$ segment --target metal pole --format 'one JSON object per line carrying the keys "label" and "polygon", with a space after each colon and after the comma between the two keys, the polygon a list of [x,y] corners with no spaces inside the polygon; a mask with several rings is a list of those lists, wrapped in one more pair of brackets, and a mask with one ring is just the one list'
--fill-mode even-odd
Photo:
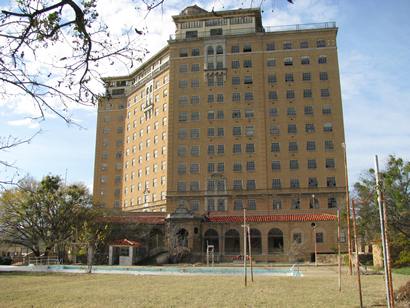
{"label": "metal pole", "polygon": [[363,306],[362,291],[361,287],[360,270],[359,258],[358,251],[359,250],[357,236],[356,220],[355,211],[355,203],[353,199],[352,201],[352,212],[353,224],[354,238],[354,242],[356,249],[356,263],[357,277],[359,293],[360,303],[360,308],[364,307]]}
{"label": "metal pole", "polygon": [[345,189],[346,206],[347,224],[347,236],[348,246],[349,266],[349,274],[352,275],[352,256],[351,237],[350,216],[350,204],[349,191],[348,178],[347,163],[346,144],[342,142],[342,146],[344,150],[344,159],[345,179],[346,186]]}
{"label": "metal pole", "polygon": [[253,278],[253,271],[252,258],[251,241],[250,227],[248,224],[247,228],[248,234],[249,253],[250,265],[251,275],[251,279],[252,283],[254,281]]}
{"label": "metal pole", "polygon": [[385,220],[383,207],[383,198],[381,190],[380,176],[379,169],[378,157],[379,156],[375,155],[375,170],[376,186],[378,198],[377,197],[379,208],[380,223],[381,229],[381,234],[383,254],[383,258],[385,277],[386,290],[387,304],[388,308],[392,308],[392,302],[394,306],[394,300],[392,301],[392,297],[393,295],[391,291],[392,290],[391,286],[392,286],[390,279],[389,270],[390,269],[389,264],[389,258],[387,250],[386,232],[385,225],[386,221]]}
{"label": "metal pole", "polygon": [[247,208],[243,207],[243,229],[244,227],[243,236],[243,252],[244,250],[243,257],[244,276],[244,280],[245,288],[247,285],[247,249],[246,247],[247,243],[246,239],[247,235],[246,228],[246,209]]}
{"label": "metal pole", "polygon": [[341,291],[341,262],[340,243],[340,209],[337,209],[337,220],[338,224],[337,239],[338,258],[338,289],[340,293]]}

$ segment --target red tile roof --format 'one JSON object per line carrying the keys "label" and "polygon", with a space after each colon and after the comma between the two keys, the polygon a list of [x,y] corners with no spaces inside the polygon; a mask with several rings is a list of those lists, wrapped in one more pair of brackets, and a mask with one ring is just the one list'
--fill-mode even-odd
{"label": "red tile roof", "polygon": [[121,239],[113,241],[111,244],[111,245],[118,246],[127,246],[138,247],[142,247],[142,245],[141,243],[137,241],[129,240],[125,238],[126,239]]}
{"label": "red tile roof", "polygon": [[[258,222],[256,223],[265,222],[298,222],[321,221],[332,221],[336,220],[336,215],[328,214],[283,214],[281,215],[263,215],[247,216],[246,222]],[[212,216],[208,217],[208,221],[216,223],[243,223],[243,216]]]}

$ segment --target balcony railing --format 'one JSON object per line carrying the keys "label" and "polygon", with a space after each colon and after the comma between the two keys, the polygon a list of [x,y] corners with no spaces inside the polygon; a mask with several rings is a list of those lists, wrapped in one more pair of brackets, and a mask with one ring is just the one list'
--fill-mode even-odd
{"label": "balcony railing", "polygon": [[324,22],[322,23],[313,23],[305,24],[287,25],[273,26],[269,26],[265,27],[265,32],[274,32],[293,31],[310,30],[321,29],[325,29],[336,28],[336,22]]}

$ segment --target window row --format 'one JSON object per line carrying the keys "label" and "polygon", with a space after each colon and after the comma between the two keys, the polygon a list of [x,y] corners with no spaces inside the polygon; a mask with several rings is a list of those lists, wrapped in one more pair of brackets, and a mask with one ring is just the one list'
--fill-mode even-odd
{"label": "window row", "polygon": [[[302,72],[300,76],[300,81],[312,81],[312,73],[310,72]],[[283,81],[287,82],[291,82],[295,81],[294,73],[285,73],[282,78],[283,78]],[[272,73],[267,76],[267,81],[269,84],[273,84],[277,82],[278,79],[276,74]],[[319,72],[318,76],[320,81],[326,81],[330,78],[329,77],[327,72]],[[232,84],[233,82],[233,77],[232,79]]]}
{"label": "window row", "polygon": [[[281,132],[280,127],[279,125],[274,124],[270,126],[270,134],[274,136],[278,136]],[[288,124],[287,127],[287,133],[290,134],[297,134],[298,132],[298,128],[297,124]],[[307,133],[315,133],[316,131],[315,124],[311,123],[307,123],[304,128],[304,132]],[[324,123],[323,126],[323,132],[330,133],[328,132],[333,132],[333,127],[332,123]]]}
{"label": "window row", "polygon": [[[289,152],[297,152],[299,149],[299,143],[296,141],[290,141],[292,142],[288,142],[288,147],[287,147]],[[306,141],[306,143],[305,147],[306,151],[316,151],[317,149],[317,145],[316,141]],[[334,144],[332,140],[324,140],[324,144],[323,142],[325,152],[326,151],[333,151],[334,149]],[[281,143],[277,142],[273,142],[272,144],[271,142],[271,152],[276,153],[280,152],[281,150]]]}
{"label": "window row", "polygon": [[[285,95],[286,99],[288,99],[292,100],[296,98],[295,90],[289,89],[291,90],[286,90]],[[313,93],[312,89],[303,89],[302,96],[304,98],[311,98],[313,97]],[[268,99],[271,100],[278,100],[278,94],[276,90],[273,90],[268,92]],[[320,90],[320,97],[325,98],[330,96],[330,90],[327,88],[323,88],[321,89]]]}
{"label": "window row", "polygon": [[[323,186],[319,186],[318,178],[314,177],[309,177],[307,182],[307,186],[302,186],[305,187],[311,188],[328,187],[336,187],[336,181],[335,177],[327,177],[325,182]],[[281,179],[275,178],[276,179],[272,179],[271,188],[274,189],[282,189],[282,183]],[[288,187],[293,188],[299,188],[301,187],[299,179],[291,179]]]}
{"label": "window row", "polygon": [[[314,107],[311,105],[306,105],[303,107],[303,111],[304,115],[313,115],[314,113]],[[328,115],[332,114],[332,107],[328,104],[326,104],[322,106],[322,114],[324,115]],[[297,114],[297,108],[293,107],[287,107],[286,110],[286,115],[289,116],[296,116]],[[268,112],[270,117],[276,117],[280,114],[277,107],[271,107]]]}

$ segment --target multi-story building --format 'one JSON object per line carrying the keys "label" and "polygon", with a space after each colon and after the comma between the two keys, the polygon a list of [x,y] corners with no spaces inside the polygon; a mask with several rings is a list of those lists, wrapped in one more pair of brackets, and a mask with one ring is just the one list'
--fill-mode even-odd
{"label": "multi-story building", "polygon": [[299,245],[306,259],[313,250],[315,237],[319,253],[331,252],[336,246],[336,229],[335,216],[337,208],[344,207],[345,171],[343,152],[344,133],[336,40],[337,29],[335,23],[327,23],[278,27],[263,27],[260,9],[245,9],[211,12],[192,5],[174,17],[176,32],[169,40],[167,46],[143,64],[131,75],[107,78],[107,96],[99,102],[95,167],[94,194],[96,201],[110,208],[118,208],[124,211],[157,211],[171,213],[185,209],[194,217],[206,218],[182,223],[178,235],[187,238],[183,243],[200,251],[207,242],[216,245],[219,256],[238,255],[242,246],[241,216],[244,206],[247,212],[254,253],[264,260],[283,260],[292,253],[294,244]]}

